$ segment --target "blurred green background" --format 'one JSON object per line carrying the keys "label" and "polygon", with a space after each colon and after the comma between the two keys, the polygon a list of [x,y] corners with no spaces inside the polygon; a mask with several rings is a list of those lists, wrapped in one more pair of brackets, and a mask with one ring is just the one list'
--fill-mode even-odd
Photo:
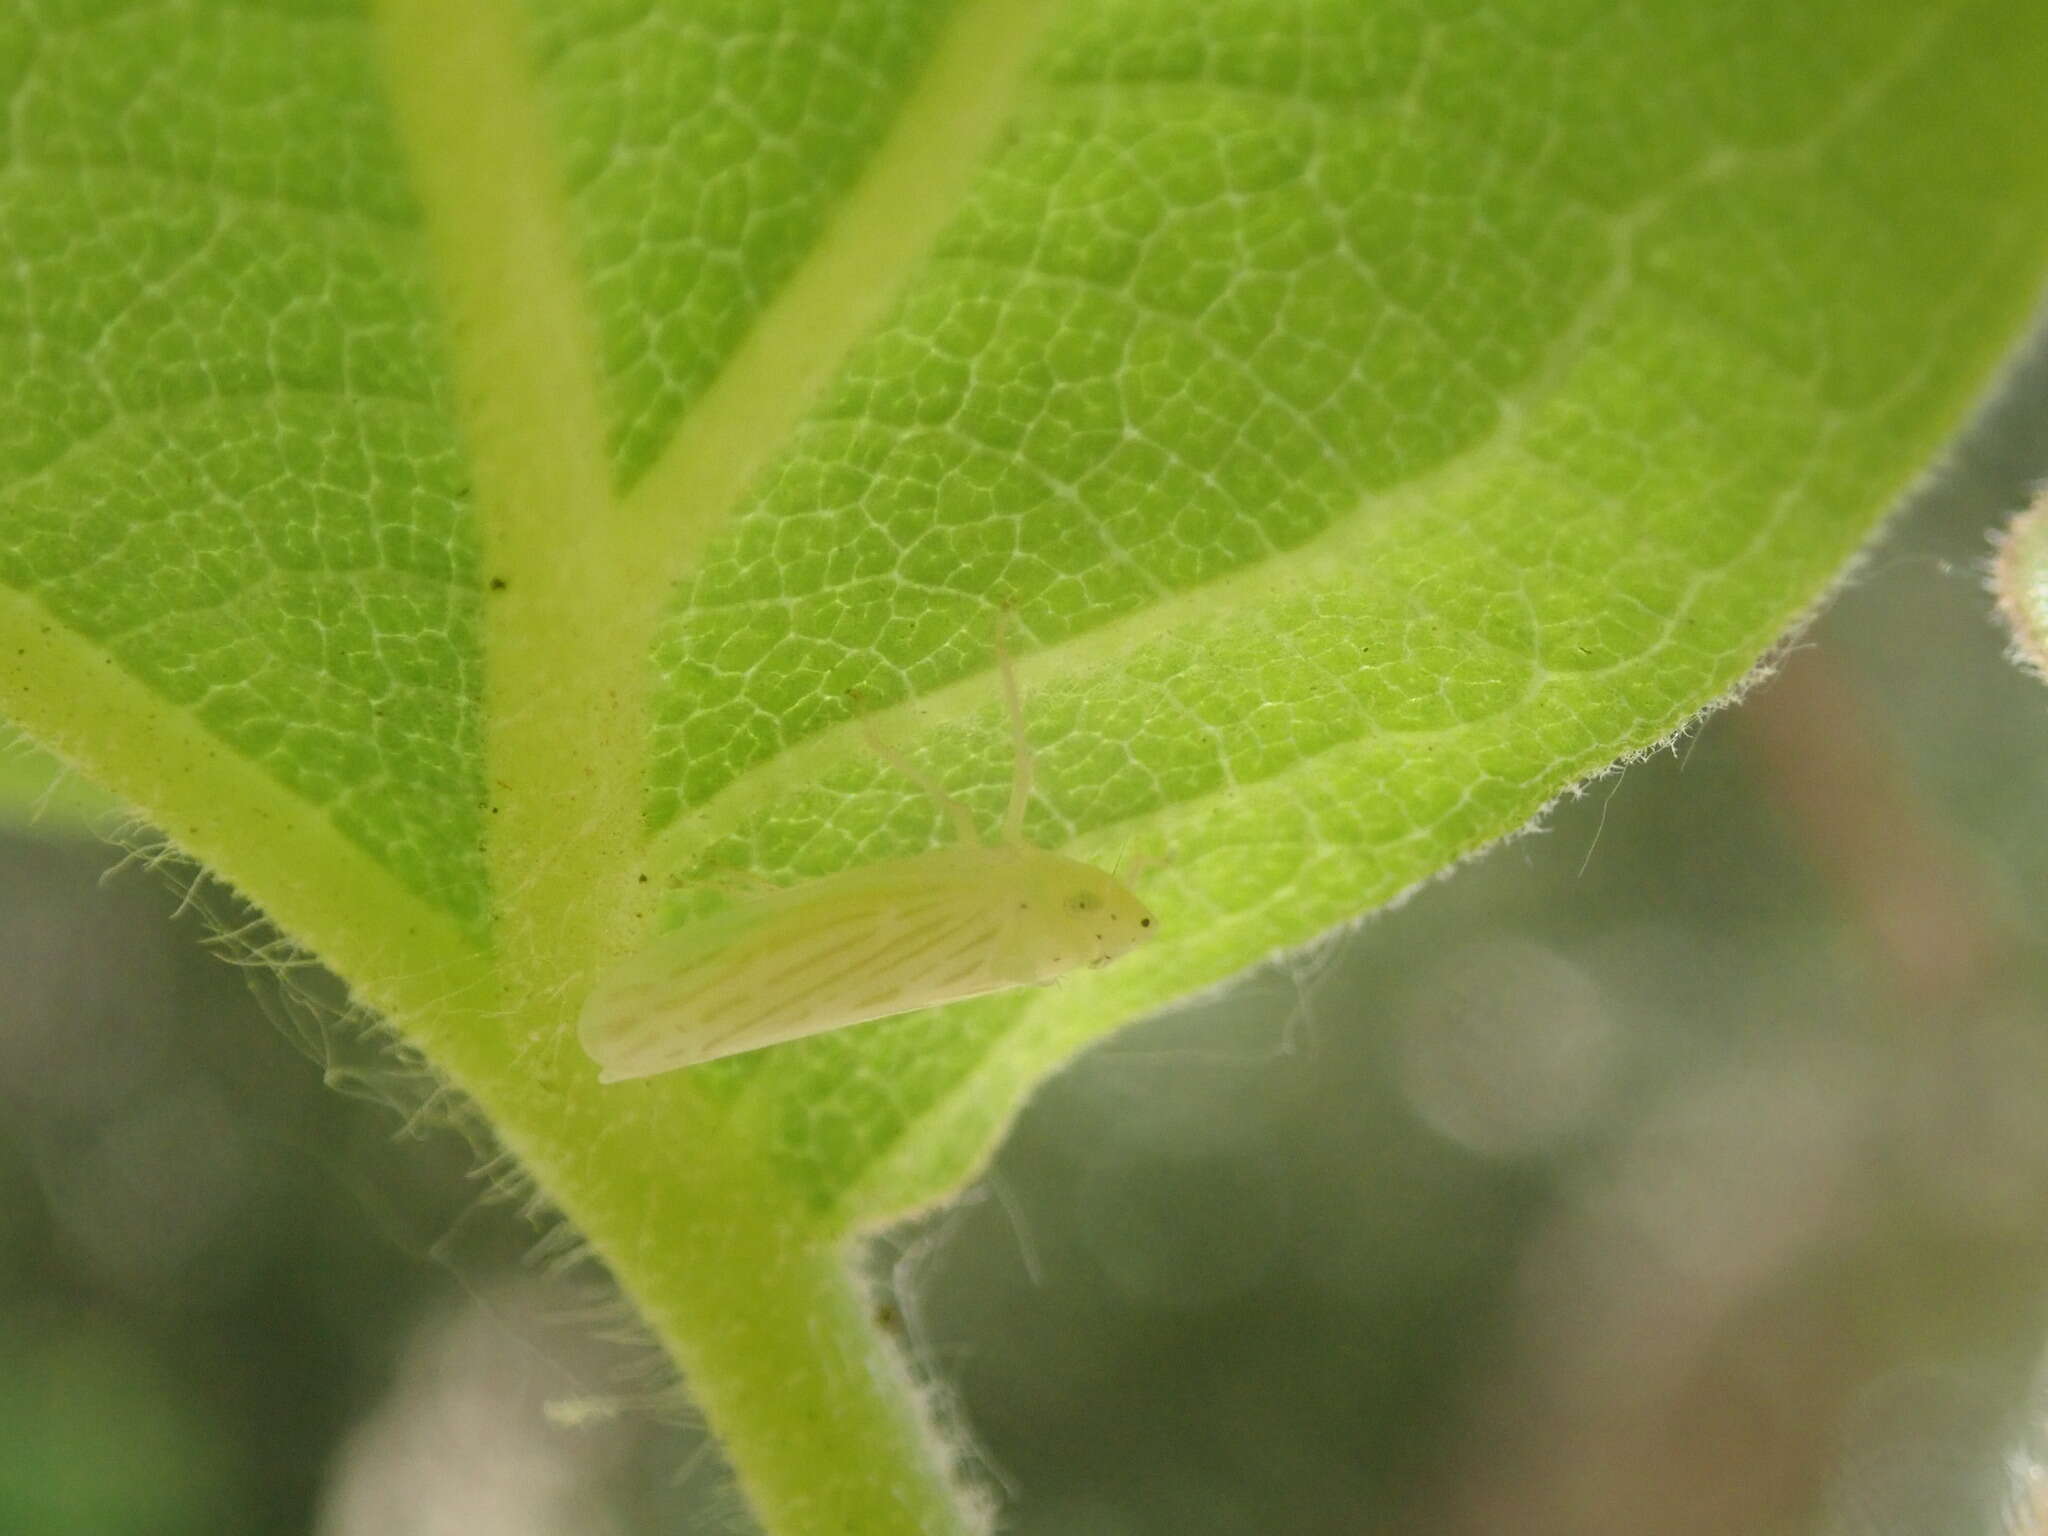
{"label": "blurred green background", "polygon": [[[1678,744],[1596,784],[1526,835],[1344,936],[1109,1042],[1044,1089],[967,1203],[886,1237],[872,1256],[879,1310],[979,1448],[975,1463],[1019,1536],[1357,1536],[2048,1533],[2048,1480],[2034,1469],[2048,1301],[2048,691],[2005,661],[1983,587],[1989,532],[2048,474],[2048,350],[2035,357],[1768,682]],[[0,839],[0,1421],[0,1533],[318,1532],[325,1536],[746,1531],[715,1455],[597,1272],[510,1188],[448,1104],[341,1017],[318,977],[294,973],[299,1000],[204,951],[207,921],[238,921],[217,893],[182,904],[171,879],[33,826]]]}

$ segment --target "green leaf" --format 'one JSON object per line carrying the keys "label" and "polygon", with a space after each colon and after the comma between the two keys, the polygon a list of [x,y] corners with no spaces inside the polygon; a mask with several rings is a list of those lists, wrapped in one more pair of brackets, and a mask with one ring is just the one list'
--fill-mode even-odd
{"label": "green leaf", "polygon": [[[1723,697],[1821,593],[1982,387],[2048,274],[2048,172],[2036,131],[2048,12],[2019,0],[1704,6],[1672,0],[1515,0],[1481,9],[1359,0],[1093,4],[411,0],[142,8],[76,0],[0,20],[8,153],[0,179],[0,710],[151,815],[347,978],[474,1097],[671,1342],[773,1530],[948,1529],[947,1497],[837,1267],[845,1233],[959,1187],[1035,1080],[1105,1031],[1368,911],[1525,822],[1555,794]],[[664,903],[668,875],[724,865],[795,880],[932,846],[946,830],[862,736],[877,729],[992,820],[1010,774],[992,647],[1009,609],[1041,784],[1030,835],[1100,861],[1136,849],[1162,937],[1109,971],[603,1090],[569,1028],[596,970],[696,906]]]}

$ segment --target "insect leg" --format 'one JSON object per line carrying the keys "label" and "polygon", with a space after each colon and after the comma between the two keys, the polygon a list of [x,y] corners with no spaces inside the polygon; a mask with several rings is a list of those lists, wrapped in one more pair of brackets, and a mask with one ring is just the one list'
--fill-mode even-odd
{"label": "insect leg", "polygon": [[1141,883],[1148,873],[1173,864],[1172,853],[1140,849],[1133,853],[1128,842],[1118,857],[1114,872],[1119,880],[1128,886],[1134,887]]}
{"label": "insect leg", "polygon": [[781,893],[786,887],[756,872],[735,868],[721,867],[686,876],[673,877],[676,884],[704,886],[735,898],[758,898]]}
{"label": "insect leg", "polygon": [[1011,615],[1006,607],[997,618],[994,643],[1000,679],[1013,735],[1014,766],[1012,790],[1002,827],[1003,842],[1020,845],[1023,841],[1023,822],[1033,790],[1035,762],[1026,732],[1020,697],[1012,659],[1004,642]]}

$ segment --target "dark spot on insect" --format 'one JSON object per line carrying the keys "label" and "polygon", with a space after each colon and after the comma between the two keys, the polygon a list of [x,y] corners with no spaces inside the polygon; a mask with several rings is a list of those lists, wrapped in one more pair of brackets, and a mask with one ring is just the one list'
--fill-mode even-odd
{"label": "dark spot on insect", "polygon": [[490,591],[499,592],[507,590],[509,585],[508,581],[502,577],[493,577],[490,582]]}
{"label": "dark spot on insect", "polygon": [[1148,917],[1140,920],[1140,926],[1146,928],[1152,926],[1152,919]]}

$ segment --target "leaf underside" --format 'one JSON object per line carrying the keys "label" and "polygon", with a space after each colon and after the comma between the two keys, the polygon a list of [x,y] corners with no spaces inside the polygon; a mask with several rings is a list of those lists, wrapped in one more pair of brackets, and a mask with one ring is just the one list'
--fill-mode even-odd
{"label": "leaf underside", "polygon": [[[1814,600],[1956,423],[2030,309],[2048,265],[2048,166],[2036,133],[2048,15],[2038,4],[1342,3],[886,4],[775,0],[137,6],[79,1],[0,19],[7,147],[0,190],[0,707],[199,852],[387,1009],[490,1108],[576,1211],[651,1213],[681,1132],[694,1160],[752,1160],[834,1231],[956,1188],[1035,1080],[1105,1031],[1367,911],[1526,821],[1549,798],[1723,695]],[[1106,863],[1135,848],[1162,937],[1105,973],[785,1046],[599,1096],[567,1028],[593,969],[679,915],[649,894],[708,866],[795,880],[936,846],[951,834],[862,736],[875,728],[994,825],[1011,773],[992,647],[1007,608],[1039,767],[1030,837]],[[617,1166],[581,1153],[593,1123]]]}

